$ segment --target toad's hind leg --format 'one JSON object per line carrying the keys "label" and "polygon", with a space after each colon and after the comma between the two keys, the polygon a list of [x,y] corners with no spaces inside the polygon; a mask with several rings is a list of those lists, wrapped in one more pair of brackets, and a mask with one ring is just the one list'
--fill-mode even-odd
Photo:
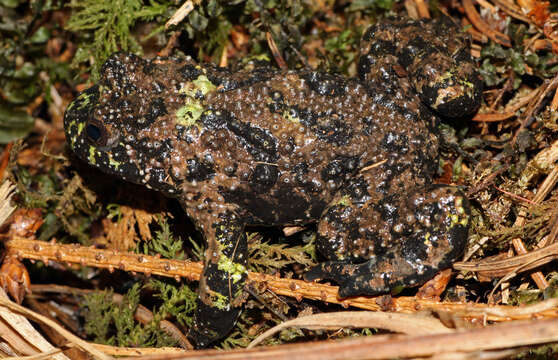
{"label": "toad's hind leg", "polygon": [[360,295],[373,295],[388,291],[398,286],[412,286],[421,284],[431,278],[438,270],[448,267],[463,252],[466,242],[469,218],[469,206],[465,197],[456,187],[440,185],[426,185],[407,193],[390,195],[378,201],[363,195],[365,189],[354,185],[360,180],[356,180],[342,191],[326,210],[318,226],[318,250],[331,260],[321,264],[310,270],[305,276],[305,280],[326,279],[333,280],[340,286],[338,294],[342,297]]}
{"label": "toad's hind leg", "polygon": [[483,84],[474,61],[470,54],[470,40],[467,34],[448,17],[432,20],[427,19],[411,20],[401,18],[392,18],[372,26],[363,34],[358,65],[359,78],[371,87],[386,86],[400,82],[398,89],[405,90],[409,83],[424,103],[445,117],[462,117],[478,109],[481,99]]}

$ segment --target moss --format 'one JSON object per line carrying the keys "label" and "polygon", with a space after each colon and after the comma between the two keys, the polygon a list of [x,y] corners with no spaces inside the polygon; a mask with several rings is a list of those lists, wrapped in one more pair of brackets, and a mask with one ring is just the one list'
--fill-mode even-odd
{"label": "moss", "polygon": [[193,314],[196,307],[197,293],[187,285],[183,284],[179,284],[172,280],[165,278],[156,279],[154,278],[148,282],[147,287],[154,292],[154,297],[160,299],[160,306],[155,310],[159,317],[166,319],[174,319],[179,324],[184,327],[188,327],[192,324]]}
{"label": "moss", "polygon": [[85,331],[95,342],[118,346],[136,346],[143,347],[158,346],[176,346],[176,342],[158,326],[160,321],[172,315],[180,316],[176,319],[185,325],[190,323],[189,316],[191,316],[195,295],[189,288],[183,287],[177,290],[170,288],[163,282],[154,279],[150,283],[151,288],[159,291],[159,297],[163,300],[162,305],[153,310],[153,320],[147,324],[143,324],[136,321],[134,315],[141,299],[142,286],[137,283],[133,285],[123,297],[120,303],[114,302],[113,291],[99,291],[85,296],[81,306],[85,320]]}
{"label": "moss", "polygon": [[142,49],[137,39],[132,35],[132,31],[137,22],[152,20],[157,16],[165,13],[169,5],[169,1],[150,1],[147,6],[142,0],[73,0],[69,5],[72,9],[72,14],[66,26],[68,30],[80,33],[80,44],[72,63],[75,68],[84,63],[89,63],[89,67],[85,68],[85,71],[91,71],[93,80],[98,79],[100,67],[106,58],[116,51],[130,51],[136,53],[141,53]]}
{"label": "moss", "polygon": [[184,259],[186,256],[183,250],[183,242],[180,238],[176,238],[171,231],[170,226],[166,218],[160,216],[156,218],[160,229],[155,231],[155,236],[148,241],[144,241],[139,244],[137,250],[139,252],[150,255],[156,255],[170,259]]}

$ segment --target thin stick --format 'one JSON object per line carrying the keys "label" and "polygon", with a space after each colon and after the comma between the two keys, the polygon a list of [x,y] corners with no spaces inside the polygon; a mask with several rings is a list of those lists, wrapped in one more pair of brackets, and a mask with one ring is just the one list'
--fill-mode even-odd
{"label": "thin stick", "polygon": [[[518,313],[513,312],[519,307],[507,306],[499,306],[471,303],[461,303],[441,302],[413,297],[392,297],[388,295],[375,297],[361,296],[342,299],[338,298],[338,287],[329,285],[284,278],[258,273],[248,272],[248,281],[253,281],[261,283],[274,293],[299,299],[303,298],[338,304],[347,307],[352,306],[363,309],[377,311],[388,311],[411,313],[424,310],[450,312],[468,319],[475,318],[481,318],[488,321],[506,321],[532,318],[535,313],[541,317],[558,317],[558,309],[553,306],[542,309],[538,308],[536,312]],[[203,267],[201,263],[168,259],[162,259],[158,257],[120,252],[112,250],[103,250],[75,245],[56,244],[40,241],[15,238],[5,243],[7,250],[18,257],[43,261],[48,264],[49,260],[64,263],[72,263],[112,270],[117,269],[128,271],[172,277],[178,281],[182,278],[193,280],[199,280]]]}

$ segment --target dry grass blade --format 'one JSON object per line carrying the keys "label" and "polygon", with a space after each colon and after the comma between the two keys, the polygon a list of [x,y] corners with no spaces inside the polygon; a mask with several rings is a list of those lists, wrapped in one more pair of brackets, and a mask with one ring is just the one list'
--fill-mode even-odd
{"label": "dry grass blade", "polygon": [[52,350],[47,352],[46,352],[34,355],[19,357],[12,357],[2,358],[2,360],[46,360],[56,358],[52,356],[54,356],[62,352],[62,350],[56,348]]}
{"label": "dry grass blade", "polygon": [[280,324],[265,332],[252,341],[248,347],[251,348],[257,345],[267,338],[277,333],[286,328],[292,327],[303,328],[314,330],[321,329],[354,328],[378,328],[392,331],[393,332],[415,335],[420,335],[452,332],[453,330],[443,325],[438,319],[418,314],[405,314],[382,312],[347,311],[345,312],[323,313],[300,317]]}
{"label": "dry grass blade", "polygon": [[500,350],[480,351],[464,353],[458,352],[450,352],[442,354],[438,354],[428,358],[428,360],[487,360],[498,359],[511,358],[512,355],[519,353],[522,349],[513,349],[509,350]]}
{"label": "dry grass blade", "polygon": [[15,208],[10,202],[13,195],[13,191],[15,187],[9,180],[5,180],[0,187],[0,225],[2,225],[9,217],[13,212]]}
{"label": "dry grass blade", "polygon": [[165,25],[165,29],[169,29],[168,28],[179,23],[193,10],[194,10],[194,3],[198,3],[200,1],[194,1],[188,0],[183,3],[183,4],[171,17],[167,22]]}
{"label": "dry grass blade", "polygon": [[[26,340],[18,331],[20,323],[27,320],[23,317],[10,313],[6,310],[0,308],[0,337],[5,344],[6,349],[2,349],[2,352],[11,353],[17,350],[20,354],[36,354],[37,350],[29,344]],[[18,317],[23,321],[15,323],[9,317],[5,316],[7,312],[13,317]]]}
{"label": "dry grass blade", "polygon": [[120,356],[134,357],[154,355],[168,356],[172,354],[184,354],[187,350],[171,347],[149,348],[120,347],[100,344],[90,344],[100,351],[106,354],[117,356],[122,357]]}
{"label": "dry grass blade", "polygon": [[225,352],[218,350],[195,351],[182,355],[175,355],[142,357],[141,360],[176,359],[205,359],[222,360],[245,359],[255,360],[259,359],[320,360],[325,358],[333,360],[338,359],[382,359],[391,358],[422,357],[450,353],[466,353],[548,343],[558,341],[558,319],[550,320],[536,320],[517,322],[443,334],[412,336],[379,335],[371,337],[363,337],[347,339],[339,341],[321,341],[309,343],[269,346],[252,349],[233,350]]}
{"label": "dry grass blade", "polygon": [[95,359],[108,360],[113,358],[100,351],[90,344],[76,336],[53,321],[43,316],[13,302],[5,298],[0,297],[0,305],[13,311],[21,314],[43,323],[51,327],[62,335],[70,342],[75,344],[88,353]]}
{"label": "dry grass blade", "polygon": [[[29,322],[24,316],[15,313],[6,308],[0,307],[0,337],[9,343],[10,346],[21,354],[30,355],[36,355],[41,352],[49,352],[55,349]],[[59,360],[67,360],[68,358],[63,354],[55,354],[49,358]],[[0,300],[9,302],[7,296],[2,288],[0,288]]]}
{"label": "dry grass blade", "polygon": [[454,263],[453,268],[462,271],[466,271],[477,272],[486,277],[498,277],[505,276],[512,272],[521,272],[530,270],[538,267],[558,258],[558,243],[556,243],[523,255],[520,255],[509,258],[496,260],[491,259],[483,260],[476,262],[460,262]]}

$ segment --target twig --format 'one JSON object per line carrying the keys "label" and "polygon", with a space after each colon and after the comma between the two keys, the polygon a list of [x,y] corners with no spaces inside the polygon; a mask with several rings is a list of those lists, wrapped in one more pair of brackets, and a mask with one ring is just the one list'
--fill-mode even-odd
{"label": "twig", "polygon": [[545,80],[545,84],[543,90],[538,94],[536,102],[530,106],[523,116],[523,120],[520,126],[516,132],[513,139],[512,144],[514,145],[517,140],[519,134],[522,130],[530,125],[532,121],[532,117],[534,116],[535,111],[539,109],[540,105],[548,93],[558,87],[558,74],[551,81]]}
{"label": "twig", "polygon": [[510,118],[516,116],[515,112],[504,112],[502,113],[477,113],[472,119],[472,121],[481,122],[499,122]]}
{"label": "twig", "polygon": [[219,62],[219,67],[227,67],[228,65],[228,51],[229,41],[227,40],[224,45],[221,54]]}
{"label": "twig", "polygon": [[5,147],[0,157],[0,179],[1,179],[5,178],[4,173],[9,163],[11,150],[13,146],[13,142],[9,142]]}
{"label": "twig", "polygon": [[[477,317],[490,321],[504,321],[528,319],[534,314],[523,314],[518,316],[507,314],[514,311],[515,307],[511,306],[496,306],[483,304],[440,302],[428,299],[419,299],[415,297],[398,297],[382,296],[372,297],[360,296],[343,299],[338,299],[338,287],[334,286],[292,279],[281,278],[270,275],[248,272],[248,280],[262,283],[266,285],[268,289],[280,295],[292,297],[299,299],[303,298],[339,304],[345,307],[352,306],[363,309],[377,311],[392,311],[410,313],[426,310],[458,313],[467,318]],[[19,238],[15,238],[5,243],[6,250],[21,258],[39,260],[47,263],[51,261],[79,264],[112,270],[116,269],[172,277],[179,281],[181,277],[193,280],[198,280],[202,272],[202,264],[196,262],[165,259],[152,256],[125,253],[112,250],[103,250],[75,245],[64,245]],[[548,308],[537,314],[541,317],[558,317],[558,309]],[[489,312],[496,308],[506,316],[495,315]]]}
{"label": "twig", "polygon": [[556,90],[551,103],[551,111],[556,111],[558,108],[558,89]]}
{"label": "twig", "polygon": [[405,0],[404,2],[404,6],[407,13],[407,16],[412,19],[419,19],[419,16],[416,2],[412,0]]}
{"label": "twig", "polygon": [[420,18],[429,18],[431,17],[429,11],[428,6],[425,2],[424,0],[415,0],[415,1]]}
{"label": "twig", "polygon": [[539,267],[555,259],[558,259],[558,243],[554,243],[543,248],[535,250],[531,252],[515,256],[510,258],[493,260],[494,259],[487,259],[476,262],[458,262],[453,264],[454,269],[462,271],[466,271],[479,272],[482,276],[489,277],[497,277],[504,276],[511,272],[514,272],[519,270],[526,271]]}
{"label": "twig", "polygon": [[524,106],[531,102],[531,100],[535,98],[539,95],[540,91],[542,91],[543,85],[542,85],[537,88],[533,90],[528,91],[525,95],[518,99],[514,103],[507,106],[503,109],[504,114],[505,113],[514,113],[520,109]]}
{"label": "twig", "polygon": [[515,18],[523,22],[532,23],[529,18],[522,13],[520,8],[518,7],[514,4],[504,0],[492,0],[499,8],[510,16]]}
{"label": "twig", "polygon": [[463,6],[468,18],[471,22],[481,33],[485,34],[494,41],[502,45],[507,47],[511,47],[511,41],[509,37],[505,34],[499,32],[493,29],[487,24],[482,20],[479,14],[475,8],[472,0],[463,0]]}
{"label": "twig", "polygon": [[[539,188],[534,198],[533,203],[538,204],[544,200],[544,199],[553,188],[558,180],[558,166],[553,168],[551,172],[545,179]],[[541,271],[538,271],[530,275],[531,277],[536,284],[539,289],[546,289],[549,285]],[[512,241],[515,250],[519,255],[527,254],[527,251],[521,239],[522,238],[514,238]],[[526,222],[525,218],[526,214],[525,211],[520,211],[518,218],[517,217],[515,226],[521,226]]]}
{"label": "twig", "polygon": [[489,112],[494,112],[496,108],[502,99],[504,94],[513,89],[513,83],[515,79],[513,72],[514,71],[508,71],[507,76],[508,77],[502,88],[498,90],[498,94],[492,103],[489,108]]}
{"label": "twig", "polygon": [[165,25],[165,29],[169,29],[168,28],[181,22],[194,8],[194,3],[197,4],[202,0],[192,1],[193,0],[188,0],[184,2],[184,3],[171,17],[167,22]]}
{"label": "twig", "polygon": [[531,200],[516,194],[510,192],[504,189],[502,189],[498,187],[495,185],[493,185],[494,188],[499,191],[519,201],[527,203],[532,205],[536,205],[537,203]]}
{"label": "twig", "polygon": [[8,180],[4,180],[0,186],[0,227],[8,219],[16,208],[16,207],[11,205],[11,199],[14,193],[15,186]]}
{"label": "twig", "polygon": [[483,182],[470,188],[467,192],[466,197],[471,198],[473,194],[474,194],[482,190],[487,187],[494,181],[495,181],[495,178],[503,173],[508,170],[511,165],[507,162],[506,162],[498,169],[494,171],[486,177]]}
{"label": "twig", "polygon": [[276,44],[271,33],[268,31],[265,33],[267,42],[270,50],[277,64],[280,69],[285,71],[289,69],[288,68],[287,65]]}

